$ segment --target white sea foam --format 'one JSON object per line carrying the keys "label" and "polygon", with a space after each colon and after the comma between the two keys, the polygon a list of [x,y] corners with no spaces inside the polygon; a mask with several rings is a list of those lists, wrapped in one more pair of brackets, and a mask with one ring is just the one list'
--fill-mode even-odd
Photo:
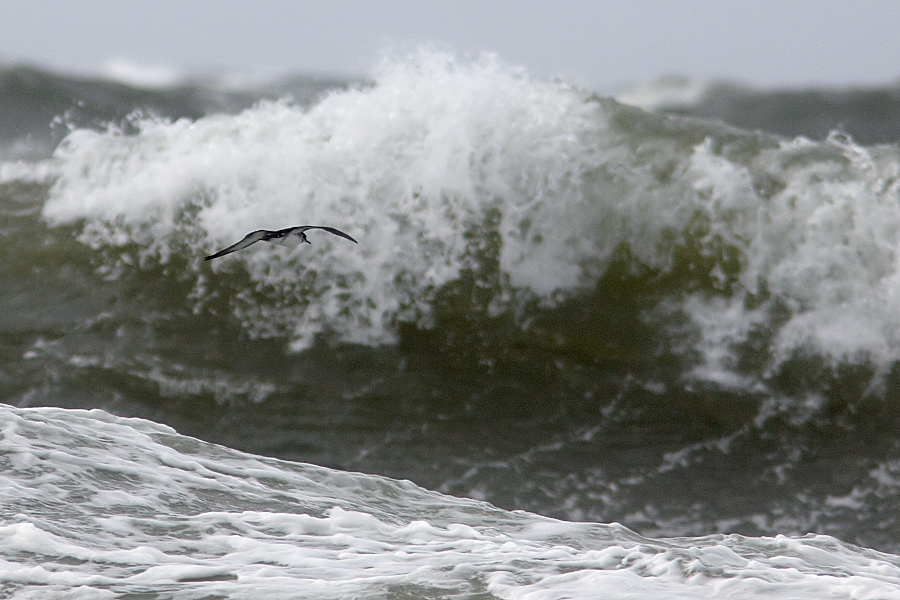
{"label": "white sea foam", "polygon": [[12,182],[18,182],[51,183],[55,178],[57,174],[55,167],[50,161],[38,161],[34,162],[19,160],[12,160],[10,161],[0,161],[0,185]]}
{"label": "white sea foam", "polygon": [[685,77],[673,76],[666,76],[638,84],[626,86],[616,91],[614,97],[622,103],[639,107],[646,110],[656,110],[660,108],[682,107],[694,105],[703,99],[713,85],[713,82],[699,81]]}
{"label": "white sea foam", "polygon": [[188,70],[164,64],[141,63],[122,57],[109,59],[98,72],[98,76],[138,88],[163,90],[186,86],[196,86],[228,91],[247,91],[277,84],[286,77],[284,72],[257,70],[251,72],[217,69]]}
{"label": "white sea foam", "polygon": [[[755,327],[777,327],[771,348],[773,367],[796,351],[813,352],[835,361],[869,361],[885,367],[900,358],[900,324],[898,298],[900,291],[900,156],[895,148],[863,148],[837,136],[820,145],[800,138],[763,151],[747,164],[731,161],[712,151],[709,143],[696,147],[689,164],[694,188],[712,216],[712,236],[718,236],[743,251],[738,295],[710,300],[696,295],[686,306],[700,326],[704,342],[697,347],[728,357],[731,344],[745,340]],[[773,300],[752,311],[746,307],[747,294],[770,294]],[[777,178],[780,189],[773,193],[759,192],[760,175]],[[777,303],[790,314],[783,326],[773,326],[771,312]],[[719,360],[711,360],[705,365],[716,364],[727,369]]]}
{"label": "white sea foam", "polygon": [[159,65],[141,64],[125,58],[120,57],[109,60],[103,67],[101,71],[103,76],[128,85],[150,88],[165,88],[174,87],[189,81],[189,75],[183,71],[170,66]]}
{"label": "white sea foam", "polygon": [[[55,153],[60,172],[42,214],[52,225],[86,220],[81,239],[97,246],[139,244],[144,258],[167,259],[188,244],[194,260],[259,228],[271,229],[305,223],[338,226],[361,241],[358,247],[327,235],[311,236],[312,246],[291,253],[261,245],[210,265],[216,271],[246,269],[257,288],[235,293],[232,309],[253,335],[287,335],[299,349],[326,328],[347,341],[373,344],[392,340],[397,319],[429,320],[428,303],[437,288],[459,277],[487,237],[466,237],[497,212],[502,280],[510,293],[497,301],[514,303],[519,291],[547,302],[591,287],[616,248],[626,243],[641,262],[664,272],[672,267],[675,248],[691,237],[698,252],[719,261],[710,276],[728,294],[693,293],[670,299],[696,329],[695,347],[707,358],[696,374],[720,381],[735,381],[735,348],[755,331],[772,329],[769,369],[802,350],[834,360],[869,361],[885,367],[900,358],[900,160],[896,147],[864,148],[837,136],[822,143],[738,132],[724,127],[644,115],[561,84],[537,81],[489,56],[468,62],[425,50],[411,58],[382,65],[372,86],[333,93],[308,111],[286,103],[265,103],[235,116],[213,115],[193,121],[138,120],[138,135],[78,130],[71,133]],[[731,248],[740,269],[738,274],[726,273],[723,248]],[[200,279],[196,296],[201,304],[210,280]]]}
{"label": "white sea foam", "polygon": [[142,420],[117,418],[97,410],[17,409],[0,405],[0,556],[0,588],[18,598],[61,597],[112,597],[140,593],[150,598],[242,597],[295,598],[299,589],[308,598],[382,597],[465,597],[488,593],[499,598],[816,598],[827,597],[900,599],[900,558],[853,548],[826,536],[759,538],[732,536],[654,540],[641,537],[620,526],[562,522],[521,512],[509,513],[483,503],[433,494],[406,482],[257,457],[177,435],[172,429]]}

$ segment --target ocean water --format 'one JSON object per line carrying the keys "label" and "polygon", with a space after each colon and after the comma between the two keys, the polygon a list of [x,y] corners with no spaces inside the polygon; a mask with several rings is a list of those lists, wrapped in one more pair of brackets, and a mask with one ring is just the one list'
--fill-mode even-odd
{"label": "ocean water", "polygon": [[[383,62],[366,82],[298,78],[274,83],[205,78],[147,82],[81,78],[11,65],[0,70],[0,546],[0,591],[15,598],[900,598],[900,415],[900,115],[896,90],[766,92],[711,85],[658,83],[611,98],[561,82],[542,81],[489,55],[468,59],[427,50]],[[208,263],[202,258],[253,231],[302,224],[330,225],[351,234],[360,244],[311,230],[310,243],[294,250],[262,243]]]}

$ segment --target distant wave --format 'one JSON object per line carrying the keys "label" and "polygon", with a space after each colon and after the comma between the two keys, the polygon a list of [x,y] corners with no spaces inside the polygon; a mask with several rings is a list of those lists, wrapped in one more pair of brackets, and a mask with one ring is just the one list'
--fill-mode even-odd
{"label": "distant wave", "polygon": [[104,130],[113,125],[121,128],[137,115],[166,119],[197,118],[214,113],[236,114],[263,99],[291,98],[296,103],[306,105],[317,99],[327,90],[346,87],[350,82],[340,78],[308,77],[246,78],[234,73],[194,74],[167,68],[145,68],[125,62],[113,62],[103,72],[91,75],[60,74],[27,65],[0,66],[0,160],[31,159],[49,156],[62,138],[74,129]]}
{"label": "distant wave", "polygon": [[802,136],[822,141],[838,130],[860,144],[893,144],[900,141],[900,83],[870,88],[837,88],[757,89],[731,82],[719,81],[701,81],[680,77],[665,77],[621,89],[615,96],[619,101],[653,111],[715,119],[748,130],[761,130],[791,137]]}

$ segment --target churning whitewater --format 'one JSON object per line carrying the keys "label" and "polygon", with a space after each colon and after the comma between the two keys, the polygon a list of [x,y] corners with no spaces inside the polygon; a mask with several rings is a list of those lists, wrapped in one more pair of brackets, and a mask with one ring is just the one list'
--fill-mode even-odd
{"label": "churning whitewater", "polygon": [[900,598],[900,561],[895,557],[854,548],[822,535],[798,539],[725,536],[663,541],[646,539],[618,525],[566,523],[522,512],[505,512],[484,503],[442,496],[403,482],[256,457],[177,435],[171,428],[135,419],[120,419],[101,412],[2,408],[3,511],[10,514],[0,526],[0,588],[18,598],[119,598],[137,594],[157,598],[350,598],[354,597],[527,598],[593,597],[628,598],[814,598],[819,597]]}

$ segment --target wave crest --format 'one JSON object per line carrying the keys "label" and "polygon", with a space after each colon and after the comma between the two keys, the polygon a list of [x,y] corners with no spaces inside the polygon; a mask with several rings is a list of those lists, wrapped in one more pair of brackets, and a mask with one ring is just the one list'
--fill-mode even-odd
{"label": "wave crest", "polygon": [[[541,311],[581,297],[583,303],[609,302],[610,266],[621,261],[627,276],[641,281],[642,299],[604,308],[613,314],[642,306],[637,322],[657,321],[670,349],[695,357],[694,376],[730,383],[749,373],[763,378],[800,353],[811,352],[832,361],[872,361],[884,369],[900,357],[900,320],[897,316],[900,164],[896,147],[862,147],[837,135],[821,143],[746,132],[707,122],[649,114],[562,84],[538,81],[488,55],[462,62],[447,54],[425,51],[381,66],[372,85],[333,92],[308,110],[286,102],[264,102],[237,115],[211,115],[195,120],[136,119],[136,133],[73,131],[55,153],[60,172],[42,214],[52,225],[84,221],[80,239],[97,247],[130,248],[143,263],[178,261],[197,282],[197,308],[221,296],[252,335],[288,335],[295,349],[306,347],[318,333],[331,332],[343,341],[374,344],[395,340],[400,322],[434,326],[435,304],[450,294],[480,294],[477,304],[485,315],[510,314],[526,330]],[[261,245],[205,267],[198,259],[258,228],[274,229],[299,224],[326,224],[346,230],[361,242],[350,249],[339,240],[312,236],[313,246],[293,253]]]}

